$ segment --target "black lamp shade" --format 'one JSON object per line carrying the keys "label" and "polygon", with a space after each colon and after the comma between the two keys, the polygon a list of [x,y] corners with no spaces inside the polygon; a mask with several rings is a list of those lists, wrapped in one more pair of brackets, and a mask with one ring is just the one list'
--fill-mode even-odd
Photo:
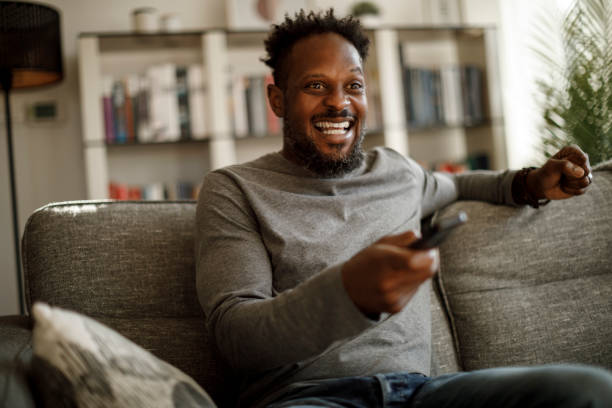
{"label": "black lamp shade", "polygon": [[10,79],[9,88],[26,88],[49,84],[59,81],[63,78],[63,73],[60,30],[60,16],[57,10],[45,5],[32,3],[0,1],[0,76]]}

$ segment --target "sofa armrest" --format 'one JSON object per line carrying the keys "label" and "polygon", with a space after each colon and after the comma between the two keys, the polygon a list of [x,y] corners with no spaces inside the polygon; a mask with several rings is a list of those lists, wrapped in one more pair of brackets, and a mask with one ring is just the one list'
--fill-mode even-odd
{"label": "sofa armrest", "polygon": [[28,381],[28,369],[32,354],[31,340],[32,334],[31,325],[31,319],[27,316],[0,316],[0,407],[35,407],[35,400]]}

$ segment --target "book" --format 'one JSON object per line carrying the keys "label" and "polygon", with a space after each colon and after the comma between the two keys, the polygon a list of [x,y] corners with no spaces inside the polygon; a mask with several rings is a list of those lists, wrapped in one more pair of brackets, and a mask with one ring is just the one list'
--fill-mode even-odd
{"label": "book", "polygon": [[137,118],[135,110],[137,111],[137,95],[138,91],[137,87],[138,83],[136,78],[133,76],[129,76],[123,80],[125,95],[125,101],[124,106],[125,114],[126,136],[126,141],[133,143],[136,141],[136,120]]}
{"label": "book", "polygon": [[204,139],[208,137],[206,125],[206,116],[207,112],[206,93],[203,66],[194,63],[187,68],[187,81],[188,87],[189,109],[190,131],[192,139],[199,140]]}
{"label": "book", "polygon": [[159,65],[159,80],[161,83],[162,101],[161,105],[164,107],[164,113],[162,116],[165,123],[165,132],[162,133],[160,141],[176,141],[180,139],[181,135],[179,113],[179,104],[176,91],[177,87],[176,74],[176,68],[175,64],[169,63]]}
{"label": "book", "polygon": [[280,118],[276,116],[271,107],[269,100],[267,96],[267,91],[268,85],[274,84],[273,75],[270,73],[264,77],[263,90],[263,94],[264,102],[266,106],[266,117],[267,133],[273,135],[277,135],[281,133],[281,125]]}
{"label": "book", "polygon": [[190,182],[180,181],[175,184],[176,192],[177,199],[182,200],[194,199],[194,188],[193,183]]}
{"label": "book", "polygon": [[436,171],[450,173],[455,173],[455,174],[464,172],[468,169],[467,165],[463,163],[449,162],[441,162],[443,163],[438,163],[435,168]]}
{"label": "book", "polygon": [[474,125],[484,121],[482,71],[476,66],[449,66],[439,68],[404,67],[403,74],[407,121],[409,126],[419,128],[446,125],[452,126],[461,125]]}
{"label": "book", "polygon": [[433,93],[433,74],[431,70],[425,69],[419,69],[421,79],[420,84],[421,85],[420,92],[420,104],[422,108],[421,127],[428,127],[435,124],[434,102]]}
{"label": "book", "polygon": [[189,91],[187,75],[187,68],[183,66],[178,66],[175,71],[176,77],[176,93],[178,109],[178,115],[180,139],[185,140],[191,139],[190,111],[189,104]]}
{"label": "book", "polygon": [[146,74],[138,75],[138,92],[137,97],[138,101],[136,105],[137,112],[136,116],[136,120],[137,125],[135,130],[136,134],[136,139],[141,143],[147,143],[153,141],[154,137],[154,134],[151,123],[151,82],[150,77]]}
{"label": "book", "polygon": [[426,115],[424,103],[424,88],[423,90],[424,75],[423,70],[416,68],[411,68],[411,72],[410,76],[411,82],[411,92],[410,97],[414,112],[412,124],[416,127],[421,127],[425,125],[425,115]]}
{"label": "book", "polygon": [[461,92],[460,72],[458,66],[446,66],[441,69],[441,77],[442,99],[444,114],[444,123],[450,126],[455,126],[463,124],[463,106]]}
{"label": "book", "polygon": [[110,182],[109,185],[109,198],[116,200],[127,200],[129,195],[128,192],[129,188],[126,184],[122,183]]}
{"label": "book", "polygon": [[267,135],[267,105],[264,94],[264,78],[261,76],[250,76],[248,82],[246,94],[248,111],[249,125],[249,131],[251,135],[259,137]]}
{"label": "book", "polygon": [[125,88],[122,81],[116,80],[113,82],[111,95],[114,124],[113,128],[114,130],[114,143],[125,143],[127,140],[126,119],[125,112]]}
{"label": "book", "polygon": [[234,75],[232,80],[231,97],[231,109],[233,121],[233,130],[235,137],[240,138],[248,136],[249,132],[249,122],[247,100],[246,96],[247,94],[247,89],[248,80],[242,75]]}
{"label": "book", "polygon": [[484,120],[483,103],[483,81],[481,69],[475,66],[467,66],[469,87],[471,108],[472,108],[472,116],[474,124],[479,124]]}
{"label": "book", "polygon": [[403,89],[405,108],[405,113],[406,121],[407,125],[412,126],[414,122],[414,109],[411,95],[412,93],[412,88],[411,69],[405,66],[402,70]]}
{"label": "book", "polygon": [[439,125],[444,124],[444,105],[442,91],[441,77],[441,73],[439,69],[434,69],[432,73],[433,85],[433,92],[434,114],[434,124]]}
{"label": "book", "polygon": [[159,66],[149,66],[146,71],[147,80],[149,87],[149,117],[150,135],[149,142],[157,141],[161,141],[167,129],[168,124],[166,118],[167,114],[164,102],[164,94],[162,82],[160,79],[160,70]]}
{"label": "book", "polygon": [[128,186],[127,193],[127,199],[130,200],[140,200],[142,197],[142,191],[140,187],[136,186]]}
{"label": "book", "polygon": [[113,111],[112,99],[113,77],[102,77],[102,97],[103,113],[104,121],[105,139],[106,143],[110,144],[115,142],[114,118]]}
{"label": "book", "polygon": [[466,160],[468,166],[470,170],[481,170],[479,169],[490,170],[490,162],[489,155],[485,152],[477,152],[479,153],[474,153],[468,156]]}
{"label": "book", "polygon": [[145,200],[164,200],[164,187],[162,183],[153,183],[142,186],[142,198]]}
{"label": "book", "polygon": [[483,90],[482,85],[482,72],[478,67],[468,65],[461,68],[461,81],[463,94],[464,112],[464,124],[471,126],[481,123],[484,119],[484,115],[482,107],[482,94]]}
{"label": "book", "polygon": [[371,131],[376,131],[383,128],[382,106],[379,84],[378,73],[376,70],[368,71],[369,80],[367,86],[367,93],[366,91],[368,106],[368,113],[366,119],[366,128]]}
{"label": "book", "polygon": [[179,181],[174,183],[165,183],[159,182],[140,185],[130,185],[125,183],[113,182],[109,182],[109,198],[117,200],[188,200],[195,199],[199,193],[200,186],[195,186],[192,182],[184,181]]}
{"label": "book", "polygon": [[176,96],[176,69],[174,64],[169,63],[152,66],[147,69],[147,73],[150,83],[150,121],[152,136],[152,141],[162,142],[167,141],[177,141],[180,137],[180,128],[178,114],[178,100]]}

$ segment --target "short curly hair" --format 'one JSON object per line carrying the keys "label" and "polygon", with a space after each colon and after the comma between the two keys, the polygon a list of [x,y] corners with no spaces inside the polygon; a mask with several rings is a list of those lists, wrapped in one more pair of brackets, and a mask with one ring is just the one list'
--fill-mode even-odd
{"label": "short curly hair", "polygon": [[317,13],[311,11],[307,13],[302,9],[291,19],[286,13],[284,22],[273,25],[272,30],[264,43],[268,57],[261,60],[271,68],[275,84],[284,89],[287,76],[285,62],[294,44],[300,40],[314,34],[333,33],[341,35],[354,45],[360,56],[362,61],[366,60],[368,53],[370,41],[357,19],[350,15],[340,19],[335,16],[333,8]]}

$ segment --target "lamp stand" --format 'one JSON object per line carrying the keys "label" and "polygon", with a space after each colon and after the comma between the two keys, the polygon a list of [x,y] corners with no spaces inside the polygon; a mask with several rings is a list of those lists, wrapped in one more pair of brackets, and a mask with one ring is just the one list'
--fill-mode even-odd
{"label": "lamp stand", "polygon": [[12,81],[12,74],[10,70],[0,70],[0,83],[4,92],[5,98],[5,114],[9,167],[13,224],[14,243],[18,293],[19,307],[20,314],[24,314],[24,310],[22,286],[22,274],[20,250],[20,237],[18,219],[17,199],[15,177],[11,119],[10,102],[9,98]]}

